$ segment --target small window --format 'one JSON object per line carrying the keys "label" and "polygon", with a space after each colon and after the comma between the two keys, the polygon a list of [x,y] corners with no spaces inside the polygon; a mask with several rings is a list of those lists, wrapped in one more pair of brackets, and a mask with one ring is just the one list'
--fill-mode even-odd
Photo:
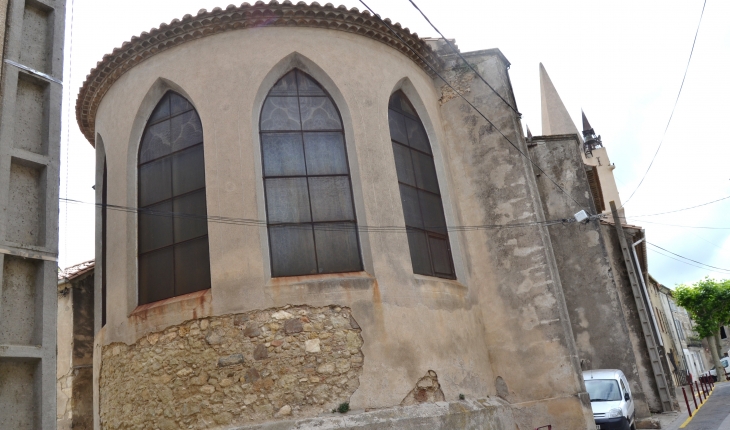
{"label": "small window", "polygon": [[148,121],[139,150],[138,179],[138,239],[139,305],[211,288],[210,274],[202,124],[194,107],[182,95],[169,91],[159,102]]}
{"label": "small window", "polygon": [[388,112],[390,133],[410,251],[414,273],[450,279],[455,279],[455,274],[439,185],[430,143],[422,123],[404,93],[398,91],[391,96]]}
{"label": "small window", "polygon": [[294,69],[283,77],[273,86],[264,102],[259,124],[262,155],[263,173],[272,276],[277,277],[361,271],[362,267],[350,176],[342,122],[335,103],[318,83],[304,72]]}

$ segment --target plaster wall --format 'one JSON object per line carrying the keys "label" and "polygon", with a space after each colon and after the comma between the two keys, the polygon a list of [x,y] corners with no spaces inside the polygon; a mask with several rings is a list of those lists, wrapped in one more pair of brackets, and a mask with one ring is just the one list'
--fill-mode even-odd
{"label": "plaster wall", "polygon": [[93,429],[92,405],[93,401],[92,376],[93,370],[93,322],[94,280],[92,271],[70,279],[65,279],[58,284],[58,313],[57,336],[58,347],[56,376],[57,380],[57,429]]}
{"label": "plaster wall", "polygon": [[[579,354],[582,370],[603,369],[621,369],[629,381],[636,406],[637,418],[650,417],[650,412],[641,383],[634,351],[610,261],[598,221],[594,220],[586,224],[557,224],[549,227],[551,239],[564,290],[572,328]],[[530,146],[530,156],[553,179],[559,183],[566,193],[557,188],[544,174],[538,173],[537,178],[546,217],[553,220],[569,218],[582,209],[596,213],[583,163],[577,134],[534,137]],[[575,199],[576,203],[568,195]]]}
{"label": "plaster wall", "polygon": [[72,357],[73,351],[73,292],[68,282],[59,283],[57,309],[57,356],[56,365],[57,391],[56,395],[57,403],[57,430],[70,430],[72,426],[72,407],[73,361]]}
{"label": "plaster wall", "polygon": [[[614,226],[609,224],[601,224],[600,231],[608,253],[617,287],[620,302],[627,325],[632,347],[636,358],[636,372],[639,377],[639,383],[649,409],[653,412],[662,412],[662,407],[650,360],[636,306],[627,271],[625,267],[617,233]],[[634,243],[641,231],[624,227],[627,243]]]}
{"label": "plaster wall", "polygon": [[671,393],[677,385],[677,381],[671,361],[669,353],[671,352],[676,355],[671,335],[665,322],[666,320],[663,306],[662,293],[660,288],[666,288],[659,284],[651,277],[647,276],[648,281],[646,285],[653,316],[656,323],[656,331],[658,336],[661,337],[660,353],[660,357],[664,370],[667,382],[670,384]]}
{"label": "plaster wall", "polygon": [[[266,228],[209,222],[212,288],[209,292],[136,307],[136,214],[110,210],[107,243],[108,315],[100,342],[132,344],[144,336],[188,320],[294,305],[347,306],[362,329],[364,363],[359,387],[350,400],[353,408],[373,408],[397,405],[429,369],[436,371],[447,401],[461,393],[476,398],[497,395],[522,408],[524,426],[550,424],[564,428],[585,428],[592,422],[547,231],[539,227],[449,233],[458,280],[452,281],[413,274],[406,234],[362,231],[360,235],[364,272],[271,279]],[[403,89],[421,117],[432,145],[448,225],[480,225],[541,220],[539,198],[529,165],[459,99],[444,100],[442,89],[415,63],[382,43],[356,35],[320,29],[279,27],[232,31],[188,42],[147,59],[120,77],[100,102],[95,129],[103,141],[108,166],[109,204],[137,207],[137,148],[147,118],[165,90],[172,89],[188,97],[202,119],[205,144],[207,206],[209,215],[263,221],[265,214],[257,123],[263,100],[274,82],[294,66],[315,78],[332,96],[343,119],[358,224],[370,226],[404,226],[387,120],[387,101],[394,90]],[[495,124],[524,147],[518,120],[487,87],[472,82],[469,97],[495,119]],[[477,54],[472,59],[505,97],[513,98],[504,57],[494,51]]]}
{"label": "plaster wall", "polygon": [[664,314],[669,336],[669,346],[672,350],[677,368],[675,372],[675,378],[678,386],[683,385],[682,380],[679,375],[687,371],[688,367],[686,358],[684,355],[684,348],[676,328],[670,303],[673,299],[671,297],[671,290],[665,286],[661,286],[660,289],[661,310]]}
{"label": "plaster wall", "polygon": [[610,213],[610,208],[607,202],[614,201],[619,209],[619,214],[621,217],[625,216],[623,207],[619,195],[618,189],[613,172],[616,166],[610,162],[606,147],[601,147],[592,150],[592,157],[588,158],[583,151],[580,151],[583,160],[586,165],[596,166],[606,209],[603,213]]}
{"label": "plaster wall", "polygon": [[[560,279],[547,229],[535,226],[487,229],[477,232],[460,232],[467,247],[464,253],[468,272],[477,280],[474,285],[483,301],[481,306],[486,315],[487,339],[498,393],[513,404],[524,403],[525,407],[516,416],[522,426],[539,426],[540,412],[530,410],[529,403],[543,396],[553,396],[559,403],[577,394],[582,401],[583,425],[591,425],[593,421],[589,400],[584,388]],[[453,176],[452,191],[460,206],[461,225],[509,224],[539,222],[545,219],[532,167],[507,140],[511,140],[523,153],[527,152],[520,121],[486,85],[473,76],[447,76],[467,98],[491,120],[491,124],[480,117],[459,96],[451,96],[443,83],[435,80],[434,84],[442,88],[441,109],[444,127],[450,144],[448,153],[451,170],[460,174]],[[509,103],[516,106],[507,70],[509,63],[496,49],[464,54],[466,58]],[[553,371],[556,379],[539,377]],[[580,412],[580,404],[573,403],[573,413]],[[514,362],[515,355],[526,359],[519,364]],[[523,369],[536,378],[524,378]],[[540,356],[548,360],[532,360],[528,358]],[[533,369],[521,368],[520,364],[527,364]],[[578,422],[566,426],[579,427]]]}

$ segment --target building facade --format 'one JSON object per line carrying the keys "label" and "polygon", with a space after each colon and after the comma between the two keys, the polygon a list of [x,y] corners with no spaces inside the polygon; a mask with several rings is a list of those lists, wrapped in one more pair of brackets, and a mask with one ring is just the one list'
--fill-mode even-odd
{"label": "building facade", "polygon": [[[493,91],[438,43],[424,41],[400,26],[356,10],[284,1],[199,12],[136,37],[105,57],[92,72],[79,93],[76,112],[80,127],[97,151],[97,199],[108,206],[98,212],[94,373],[95,417],[100,428],[223,428],[279,420],[291,423],[320,416],[348,402],[364,422],[377,422],[395,407],[412,408],[396,415],[401,420],[423,419],[445,428],[466,422],[472,428],[594,428],[593,420],[537,182],[526,153],[526,146],[508,74],[509,61],[496,49],[463,54],[491,84]],[[487,123],[457,92],[491,119]],[[451,87],[439,80],[435,72],[446,74]]]}
{"label": "building facade", "polygon": [[84,429],[93,429],[93,365],[94,323],[94,261],[92,260],[68,268],[60,272],[58,277],[57,352],[57,424],[55,428],[59,430]]}
{"label": "building facade", "polygon": [[0,239],[0,267],[2,271],[0,293],[0,428],[15,429],[53,428],[56,424],[56,302],[57,290],[59,157],[60,149],[65,21],[65,0],[2,0],[0,4],[0,44],[3,62],[0,71]]}
{"label": "building facade", "polygon": [[[590,208],[588,212],[601,218],[600,222],[586,221],[576,232],[569,224],[559,223],[548,227],[581,364],[582,370],[605,369],[621,369],[627,377],[636,405],[637,419],[650,419],[651,413],[672,410],[676,402],[656,316],[649,304],[648,289],[648,268],[644,241],[645,233],[643,227],[625,224],[613,176],[614,166],[599,165],[597,157],[607,158],[607,150],[583,114],[584,131],[579,133],[544,67],[540,65],[542,124],[543,136],[529,136],[528,151],[542,171],[535,172],[546,218],[567,220],[584,207]],[[620,229],[610,215],[610,203],[616,205]],[[624,236],[626,253],[619,236]]]}

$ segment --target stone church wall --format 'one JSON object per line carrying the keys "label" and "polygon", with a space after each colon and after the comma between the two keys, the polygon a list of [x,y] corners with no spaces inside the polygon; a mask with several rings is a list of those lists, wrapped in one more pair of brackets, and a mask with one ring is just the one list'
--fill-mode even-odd
{"label": "stone church wall", "polygon": [[349,308],[331,307],[287,307],[193,320],[145,336],[132,345],[114,343],[104,347],[100,382],[102,427],[113,429],[144,429],[154,427],[164,429],[189,428],[200,429],[232,424],[249,424],[278,418],[307,417],[329,411],[348,400],[358,387],[364,359],[359,325],[352,317]]}

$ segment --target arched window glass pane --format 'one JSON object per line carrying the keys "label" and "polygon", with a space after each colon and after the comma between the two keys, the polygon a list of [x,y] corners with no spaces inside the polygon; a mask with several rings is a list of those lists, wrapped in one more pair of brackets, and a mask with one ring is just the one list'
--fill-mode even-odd
{"label": "arched window glass pane", "polygon": [[411,104],[401,91],[392,94],[389,104],[389,126],[401,198],[413,268],[414,273],[451,279],[455,278],[451,253],[440,191],[430,144],[423,125]]}
{"label": "arched window glass pane", "polygon": [[142,138],[139,153],[138,180],[138,232],[139,304],[145,304],[185,294],[210,288],[210,266],[209,257],[202,125],[198,114],[188,100],[176,93],[170,91],[164,95],[151,115]]}
{"label": "arched window glass pane", "polygon": [[272,87],[263,105],[260,122],[260,131],[268,228],[271,257],[272,276],[277,277],[358,271],[362,269],[349,168],[341,119],[334,102],[317,82],[296,68],[285,75]]}

